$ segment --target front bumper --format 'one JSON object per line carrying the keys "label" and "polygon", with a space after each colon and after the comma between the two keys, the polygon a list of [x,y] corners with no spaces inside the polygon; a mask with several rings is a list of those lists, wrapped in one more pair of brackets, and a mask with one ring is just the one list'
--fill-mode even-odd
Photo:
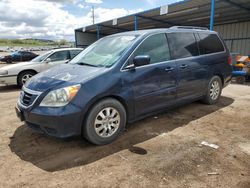
{"label": "front bumper", "polygon": [[0,84],[4,84],[8,85],[17,84],[17,76],[15,75],[11,76],[0,76]]}
{"label": "front bumper", "polygon": [[20,119],[21,121],[23,120],[27,126],[37,132],[51,136],[59,138],[66,138],[74,136],[78,136],[81,135],[82,120],[82,116],[81,109],[78,107],[71,104],[68,104],[67,106],[60,108],[51,108],[39,107],[39,106],[32,109],[25,109],[19,104],[17,104],[16,111],[17,115]]}

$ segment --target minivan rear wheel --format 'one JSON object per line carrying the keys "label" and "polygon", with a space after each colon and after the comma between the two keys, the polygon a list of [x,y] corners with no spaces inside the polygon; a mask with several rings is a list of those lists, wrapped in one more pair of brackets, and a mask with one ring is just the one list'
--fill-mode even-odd
{"label": "minivan rear wheel", "polygon": [[202,101],[206,104],[213,104],[217,103],[221,95],[222,89],[222,82],[219,76],[213,76],[208,85],[207,92]]}
{"label": "minivan rear wheel", "polygon": [[90,112],[88,114],[85,122],[83,126],[83,136],[90,142],[97,145],[103,145],[108,144],[114,141],[124,129],[126,124],[126,112],[122,104],[118,101],[114,99],[110,98],[103,100],[99,102],[91,108]]}

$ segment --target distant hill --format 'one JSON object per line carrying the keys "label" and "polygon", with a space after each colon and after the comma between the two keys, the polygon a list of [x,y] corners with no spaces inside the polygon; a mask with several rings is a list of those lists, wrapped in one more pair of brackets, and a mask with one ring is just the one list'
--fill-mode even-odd
{"label": "distant hill", "polygon": [[45,39],[39,39],[31,38],[27,38],[25,39],[21,39],[24,40],[28,41],[31,40],[44,42],[51,43],[55,42],[56,41]]}
{"label": "distant hill", "polygon": [[31,39],[0,39],[0,46],[50,46],[67,45],[71,44],[73,43],[66,40],[62,39],[64,40],[57,41],[42,39],[33,39],[29,38]]}

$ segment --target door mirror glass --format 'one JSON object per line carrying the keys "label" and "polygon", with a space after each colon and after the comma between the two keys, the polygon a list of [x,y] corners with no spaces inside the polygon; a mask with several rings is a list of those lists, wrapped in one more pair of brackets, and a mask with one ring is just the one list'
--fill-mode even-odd
{"label": "door mirror glass", "polygon": [[150,56],[148,55],[139,55],[135,57],[134,56],[133,62],[135,67],[137,67],[150,64]]}

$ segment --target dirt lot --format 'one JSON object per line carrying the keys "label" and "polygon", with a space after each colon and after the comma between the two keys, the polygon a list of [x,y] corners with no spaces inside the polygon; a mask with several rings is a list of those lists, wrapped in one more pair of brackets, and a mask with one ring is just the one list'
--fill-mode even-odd
{"label": "dirt lot", "polygon": [[[217,105],[209,106],[196,102],[159,115],[142,120],[129,126],[116,142],[106,146],[94,146],[79,138],[64,140],[55,139],[34,133],[16,118],[14,108],[19,92],[15,86],[0,87],[0,103],[1,109],[0,132],[0,187],[109,187],[224,187],[250,188],[250,86],[231,85],[224,90],[222,98]],[[200,144],[203,140],[220,146],[217,150]],[[217,175],[207,175],[213,172]]]}

